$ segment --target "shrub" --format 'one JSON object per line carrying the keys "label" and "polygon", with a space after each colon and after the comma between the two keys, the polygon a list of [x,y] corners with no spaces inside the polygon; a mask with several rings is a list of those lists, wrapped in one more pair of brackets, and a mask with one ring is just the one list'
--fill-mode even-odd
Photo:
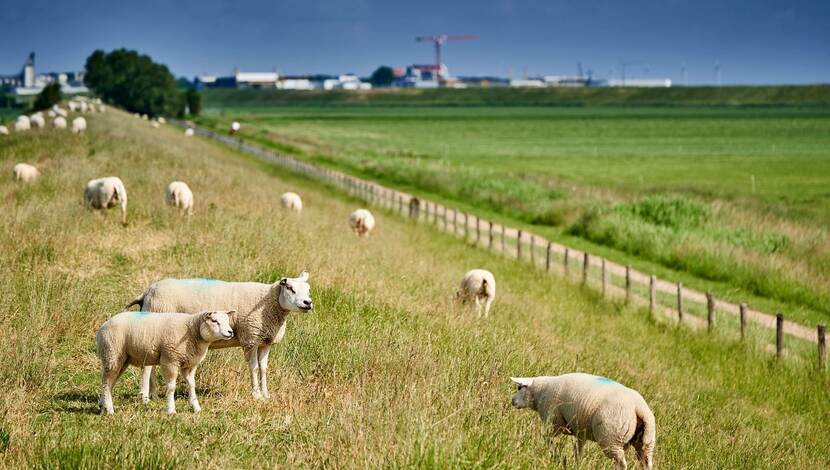
{"label": "shrub", "polygon": [[61,88],[59,83],[51,83],[44,88],[38,95],[33,104],[33,109],[36,111],[48,109],[54,105],[60,103],[62,97]]}

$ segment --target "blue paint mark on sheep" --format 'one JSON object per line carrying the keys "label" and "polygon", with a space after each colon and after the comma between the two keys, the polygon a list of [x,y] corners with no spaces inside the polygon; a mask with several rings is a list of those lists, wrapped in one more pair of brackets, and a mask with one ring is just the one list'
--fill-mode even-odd
{"label": "blue paint mark on sheep", "polygon": [[618,383],[610,379],[603,377],[598,377],[596,380],[597,382],[605,384],[618,384]]}

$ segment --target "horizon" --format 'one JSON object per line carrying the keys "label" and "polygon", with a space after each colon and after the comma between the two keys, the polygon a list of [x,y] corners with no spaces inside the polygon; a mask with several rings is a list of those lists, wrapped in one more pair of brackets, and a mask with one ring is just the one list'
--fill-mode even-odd
{"label": "horizon", "polygon": [[190,79],[201,74],[229,76],[236,66],[242,71],[278,71],[283,75],[336,75],[350,73],[365,77],[381,64],[396,67],[433,62],[432,44],[415,42],[415,36],[438,34],[476,34],[478,40],[448,43],[443,50],[443,61],[455,77],[489,76],[511,78],[550,75],[577,75],[578,64],[598,79],[619,78],[625,62],[627,78],[670,78],[674,85],[797,85],[820,84],[830,82],[830,5],[814,0],[753,2],[740,0],[726,7],[712,0],[698,2],[643,0],[624,6],[600,0],[574,6],[563,2],[491,0],[480,2],[427,2],[391,6],[377,0],[247,2],[230,5],[217,1],[195,2],[188,0],[173,8],[159,1],[115,5],[89,0],[70,5],[55,5],[39,0],[23,5],[2,0],[8,27],[0,31],[0,37],[7,46],[0,58],[0,74],[17,73],[30,51],[36,52],[36,72],[67,72],[83,70],[86,57],[95,50],[134,49],[168,66],[175,76]]}

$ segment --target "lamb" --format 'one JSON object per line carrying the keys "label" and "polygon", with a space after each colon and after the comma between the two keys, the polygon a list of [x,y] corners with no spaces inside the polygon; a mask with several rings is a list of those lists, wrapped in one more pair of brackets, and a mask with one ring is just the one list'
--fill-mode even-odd
{"label": "lamb", "polygon": [[293,192],[287,192],[281,195],[280,199],[282,207],[300,213],[302,210],[302,201],[299,195]]}
{"label": "lamb", "polygon": [[488,318],[492,302],[494,301],[496,293],[496,282],[492,273],[486,270],[480,269],[474,269],[467,272],[463,277],[459,289],[456,293],[456,299],[463,304],[473,301],[472,305],[476,312],[479,319],[482,315],[482,300],[484,303],[484,317]]}
{"label": "lamb", "polygon": [[184,132],[185,136],[192,137],[194,134],[194,129],[192,128],[186,128]]}
{"label": "lamb", "polygon": [[13,171],[14,179],[18,181],[26,182],[26,183],[34,181],[39,175],[39,172],[36,167],[25,163],[18,163],[13,167]]}
{"label": "lamb", "polygon": [[79,116],[72,120],[72,133],[81,133],[85,131],[87,127],[87,123],[84,117]]}
{"label": "lamb", "polygon": [[371,212],[366,209],[357,209],[350,215],[349,222],[351,229],[359,236],[368,236],[375,224],[375,220]]}
{"label": "lamb", "polygon": [[9,131],[7,127],[3,125],[0,125],[0,135],[9,135]]}
{"label": "lamb", "polygon": [[31,129],[31,122],[28,116],[22,115],[17,118],[17,119],[14,125],[15,131],[21,132],[22,131],[27,131]]}
{"label": "lamb", "polygon": [[[175,414],[174,392],[179,371],[183,372],[189,388],[189,401],[195,413],[201,410],[195,391],[195,371],[206,355],[210,344],[219,340],[227,340],[233,337],[232,317],[236,312],[231,311],[205,311],[197,315],[174,313],[161,315],[144,312],[122,312],[112,317],[101,326],[96,335],[96,350],[102,366],[102,387],[99,405],[102,414],[113,414],[112,388],[119,377],[129,365],[140,367],[160,364],[167,388],[167,413]],[[142,396],[146,404],[149,397]]]}
{"label": "lamb", "polygon": [[[236,335],[233,340],[214,343],[210,348],[241,347],[249,366],[253,399],[269,399],[267,383],[267,372],[269,352],[272,345],[281,341],[285,334],[287,315],[293,311],[310,312],[313,308],[308,281],[309,273],[304,271],[295,278],[283,278],[273,284],[250,282],[228,282],[204,279],[167,279],[156,282],[124,308],[128,309],[133,305],[139,305],[142,311],[162,312],[175,311],[193,313],[214,308],[208,306],[215,305],[237,310],[234,329]],[[152,368],[146,367],[142,379],[142,393],[148,392]]]}
{"label": "lamb", "polygon": [[84,195],[85,201],[87,206],[93,209],[108,209],[120,205],[122,214],[122,223],[126,226],[127,193],[124,185],[121,179],[113,176],[90,180],[87,184]]}
{"label": "lamb", "polygon": [[561,434],[574,435],[577,439],[574,448],[575,458],[579,459],[585,440],[597,441],[606,456],[614,461],[616,469],[626,469],[625,450],[633,444],[642,468],[650,470],[653,464],[653,453],[656,441],[656,431],[654,415],[641,395],[637,392],[609,379],[584,373],[570,373],[557,376],[545,376],[530,378],[510,378],[519,387],[512,399],[512,405],[517,408],[531,408],[537,412],[544,423],[550,423],[553,429],[554,436]]}
{"label": "lamb", "polygon": [[52,123],[54,128],[59,129],[65,129],[67,128],[67,124],[66,119],[62,116],[58,116],[54,118]]}
{"label": "lamb", "polygon": [[165,193],[165,199],[167,204],[181,209],[186,211],[188,216],[192,215],[193,201],[193,193],[186,183],[179,181],[173,181],[167,187]]}

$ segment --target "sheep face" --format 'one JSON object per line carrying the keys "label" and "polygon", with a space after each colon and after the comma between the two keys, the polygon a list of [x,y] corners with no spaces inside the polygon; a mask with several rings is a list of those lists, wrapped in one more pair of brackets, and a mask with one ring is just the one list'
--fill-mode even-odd
{"label": "sheep face", "polygon": [[512,398],[511,402],[513,407],[520,409],[523,408],[532,407],[534,402],[534,397],[530,387],[534,379],[530,378],[510,378],[517,386],[517,391]]}
{"label": "sheep face", "polygon": [[278,282],[281,287],[279,299],[280,306],[287,311],[310,311],[314,307],[310,295],[310,286],[307,281],[309,276],[309,272],[303,271],[297,278],[283,278]]}
{"label": "sheep face", "polygon": [[202,321],[200,325],[200,333],[203,339],[210,342],[231,339],[234,335],[231,324],[232,318],[236,313],[233,309],[228,311],[207,311],[202,313]]}

